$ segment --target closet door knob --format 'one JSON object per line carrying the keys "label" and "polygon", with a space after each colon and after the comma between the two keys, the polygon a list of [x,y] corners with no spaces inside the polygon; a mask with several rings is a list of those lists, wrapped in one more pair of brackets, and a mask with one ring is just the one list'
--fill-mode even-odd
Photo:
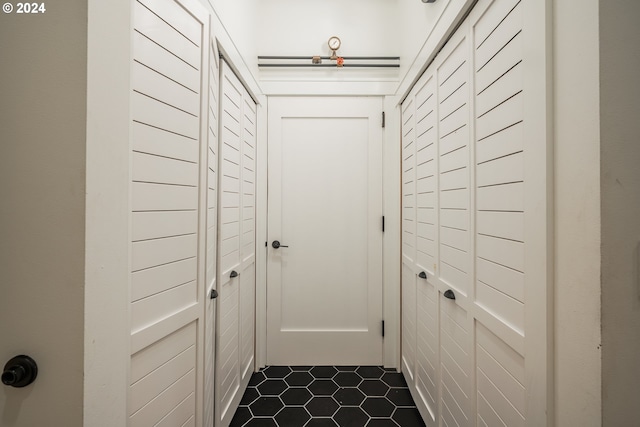
{"label": "closet door knob", "polygon": [[418,276],[422,279],[427,279],[427,275],[426,272],[422,271],[423,272],[420,272]]}
{"label": "closet door knob", "polygon": [[232,272],[231,270],[230,277],[231,278],[239,277],[237,276],[239,275],[237,271],[233,270]]}
{"label": "closet door knob", "polygon": [[449,299],[454,300],[456,299],[454,292],[450,289],[444,292],[444,297],[445,297]]}
{"label": "closet door knob", "polygon": [[219,295],[220,294],[216,291],[218,290],[212,289],[210,295],[210,299],[216,299]]}

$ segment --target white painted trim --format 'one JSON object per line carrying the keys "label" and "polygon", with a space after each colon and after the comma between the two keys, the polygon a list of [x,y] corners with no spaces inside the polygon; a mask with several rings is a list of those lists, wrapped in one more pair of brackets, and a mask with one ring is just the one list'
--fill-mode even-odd
{"label": "white painted trim", "polygon": [[[529,217],[530,226],[526,229],[525,240],[528,246],[525,268],[527,272],[525,287],[526,310],[525,315],[525,355],[538,354],[540,357],[527,357],[525,362],[528,366],[525,386],[528,392],[527,407],[527,425],[552,425],[554,418],[554,345],[553,311],[554,305],[554,230],[553,145],[552,40],[551,0],[523,2],[525,21],[523,45],[527,48],[524,59],[530,62],[523,77],[523,92],[532,94],[524,105],[524,138],[525,148],[543,145],[543,148],[532,149],[529,154],[531,163],[539,166],[536,170],[526,169],[524,182],[544,182],[528,187],[529,197],[525,198],[525,212],[538,212],[535,216]],[[538,284],[545,284],[544,290],[537,289]]]}
{"label": "white painted trim", "polygon": [[[554,374],[553,383],[555,414],[551,424],[559,426],[603,425],[603,381],[607,380],[605,371],[603,378],[601,307],[602,254],[601,155],[601,90],[600,63],[601,47],[599,38],[602,27],[600,20],[605,2],[573,0],[569,1],[553,1],[551,13],[553,24],[552,32],[553,72],[553,144],[554,168],[553,172],[554,266],[553,310],[554,352]],[[606,2],[606,4],[620,4],[623,2]],[[580,19],[576,20],[578,10]]]}
{"label": "white painted trim", "polygon": [[400,299],[401,265],[400,261],[401,243],[401,175],[400,171],[401,153],[400,135],[401,131],[400,120],[401,112],[400,108],[392,97],[385,97],[383,104],[386,118],[385,127],[383,131],[383,211],[385,218],[385,231],[383,235],[383,314],[385,322],[385,333],[383,359],[385,367],[400,369],[400,344],[401,340]]}
{"label": "white painted trim", "polygon": [[208,162],[209,146],[209,99],[210,53],[210,15],[207,9],[196,0],[176,0],[203,25],[200,42],[201,62],[200,89],[200,122],[199,139],[200,149],[199,162],[198,229],[197,302],[197,324],[196,387],[196,410],[195,419],[196,425],[202,425],[205,415],[205,361],[206,357],[205,350],[207,346],[205,341],[215,337],[205,337],[207,314],[208,285],[206,275],[207,271],[208,191],[209,166]]}
{"label": "white painted trim", "polygon": [[267,100],[266,96],[260,96],[260,102],[257,106],[257,153],[256,166],[257,170],[256,181],[256,324],[255,335],[256,342],[255,367],[256,371],[266,365],[267,315],[267,308],[266,304],[267,298],[266,288],[267,276],[267,247],[262,243],[268,241],[267,227],[268,223],[267,186],[268,167],[267,158],[267,137],[268,133],[267,114]]}
{"label": "white painted trim", "polygon": [[88,5],[86,168],[85,278],[84,381],[83,425],[100,426],[127,425],[130,353],[129,308],[130,277],[129,270],[130,212],[129,189],[130,165],[129,153],[130,129],[131,5],[128,1],[115,4],[91,1]]}
{"label": "white painted trim", "polygon": [[347,96],[381,96],[394,94],[398,84],[397,80],[389,81],[261,81],[261,86],[264,94],[272,96],[278,95],[283,96],[324,96],[328,95]]}

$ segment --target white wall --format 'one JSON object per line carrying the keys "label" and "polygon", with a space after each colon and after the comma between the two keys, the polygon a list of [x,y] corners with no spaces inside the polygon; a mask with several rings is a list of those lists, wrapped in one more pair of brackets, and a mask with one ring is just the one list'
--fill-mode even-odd
{"label": "white wall", "polygon": [[[400,49],[397,31],[397,0],[331,0],[319,2],[288,0],[259,1],[257,26],[259,35],[255,41],[258,56],[307,56],[309,66],[313,55],[328,56],[332,54],[326,42],[332,36],[338,36],[343,44],[337,52],[338,56],[400,56]],[[350,68],[348,59],[344,68],[261,68],[259,74],[262,88],[265,94],[284,95],[316,94],[321,95],[376,95],[392,93],[397,84],[398,68]],[[331,62],[325,59],[325,65]]]}
{"label": "white wall", "polygon": [[258,55],[310,56],[314,55],[329,56],[331,52],[327,45],[328,38],[333,35],[339,36],[343,44],[337,53],[341,56],[400,56],[400,65],[399,69],[363,69],[345,68],[340,70],[307,68],[301,69],[282,69],[262,68],[258,76],[265,94],[297,95],[301,94],[338,95],[389,95],[406,93],[438,49],[444,35],[452,29],[451,25],[473,1],[469,0],[441,0],[432,4],[425,4],[417,0],[333,0],[318,2],[287,0],[258,1],[257,37],[255,41]]}
{"label": "white wall", "polygon": [[[224,50],[234,59],[234,67],[242,73],[242,78],[247,85],[252,85],[257,73],[257,40],[262,37],[258,26],[259,19],[258,6],[265,2],[258,0],[199,0],[203,3],[208,1],[213,17],[211,25],[213,36],[219,39],[224,46]],[[257,89],[254,85],[251,90]]]}
{"label": "white wall", "polygon": [[2,59],[0,85],[0,260],[0,368],[15,354],[29,354],[39,364],[39,373],[35,383],[25,388],[0,387],[0,426],[82,425],[83,407],[83,366],[85,211],[85,161],[87,2],[80,0],[70,0],[47,5],[46,13],[36,15],[0,14],[0,55]]}
{"label": "white wall", "polygon": [[401,97],[405,96],[440,49],[447,37],[453,30],[462,17],[475,1],[473,0],[442,0],[429,4],[425,4],[417,0],[398,0],[398,20],[399,24],[394,30],[398,32],[399,38],[398,43],[401,48],[401,58],[400,83],[395,93]]}
{"label": "white wall", "polygon": [[258,1],[258,27],[257,50],[259,55],[297,55],[310,57],[314,55],[329,56],[331,52],[326,43],[331,36],[338,36],[343,42],[338,52],[339,56],[399,56],[401,48],[398,44],[397,23],[398,0],[337,0],[315,1],[283,0]]}
{"label": "white wall", "polygon": [[565,0],[554,2],[554,69],[555,91],[554,97],[555,145],[555,336],[555,417],[557,426],[600,426],[601,414],[600,383],[600,176],[599,165],[600,157],[598,45],[598,0]]}
{"label": "white wall", "polygon": [[602,402],[603,426],[619,426],[637,423],[640,418],[640,406],[637,401],[640,394],[640,301],[640,174],[640,85],[637,80],[640,75],[640,26],[637,21],[640,16],[640,3],[634,0],[600,1],[600,126],[602,245]]}
{"label": "white wall", "polygon": [[436,1],[435,3],[425,4],[418,0],[397,0],[397,5],[398,21],[402,23],[397,29],[398,44],[401,50],[401,57],[403,58],[402,69],[406,72],[416,60],[416,57],[426,42],[429,35],[439,20],[443,12],[454,1]]}

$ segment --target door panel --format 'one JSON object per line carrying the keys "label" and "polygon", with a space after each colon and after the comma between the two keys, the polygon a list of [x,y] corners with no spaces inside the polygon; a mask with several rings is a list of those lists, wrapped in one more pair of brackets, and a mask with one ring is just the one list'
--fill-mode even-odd
{"label": "door panel", "polygon": [[254,371],[255,313],[256,283],[256,235],[255,231],[256,218],[255,214],[256,194],[256,120],[256,105],[244,90],[243,98],[243,121],[241,189],[242,200],[240,252],[241,264],[240,285],[240,366],[242,382],[246,383]]}
{"label": "door panel", "polygon": [[288,247],[269,248],[267,364],[382,364],[381,217],[382,213],[381,182],[381,100],[377,98],[270,98],[269,106],[269,237]]}
{"label": "door panel", "polygon": [[219,294],[218,301],[216,383],[217,425],[229,425],[254,369],[255,303],[255,222],[256,105],[226,62],[221,61],[220,70],[220,102],[219,187],[219,209],[218,288]]}
{"label": "door panel", "polygon": [[409,265],[403,263],[402,277],[402,367],[408,381],[414,381],[416,365],[416,336],[417,332],[416,303],[416,276]]}
{"label": "door panel", "polygon": [[[188,425],[202,422],[202,368],[200,352],[204,345],[202,332],[205,284],[205,262],[201,252],[206,236],[204,202],[206,191],[201,185],[206,166],[202,160],[207,148],[202,115],[207,99],[199,83],[193,91],[175,82],[195,80],[207,82],[208,49],[205,42],[208,38],[208,20],[206,12],[197,3],[168,0],[153,2],[142,0],[134,2],[133,36],[134,40],[132,82],[131,221],[132,225],[131,262],[131,382],[128,396],[130,425]],[[153,55],[159,47],[190,60],[192,70],[164,64]],[[189,34],[193,37],[186,46],[184,34]],[[140,43],[139,35],[154,43]]]}
{"label": "door panel", "polygon": [[417,293],[416,334],[417,341],[416,348],[416,388],[426,406],[431,422],[435,422],[438,404],[440,339],[439,323],[439,307],[438,292],[435,286],[430,281],[423,279],[418,279]]}

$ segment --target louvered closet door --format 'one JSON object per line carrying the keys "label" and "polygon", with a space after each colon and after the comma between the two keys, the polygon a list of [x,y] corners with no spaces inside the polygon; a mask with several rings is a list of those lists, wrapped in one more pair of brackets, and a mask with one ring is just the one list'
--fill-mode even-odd
{"label": "louvered closet door", "polygon": [[241,225],[240,254],[241,263],[240,268],[240,361],[241,377],[248,380],[254,370],[255,305],[255,292],[256,242],[255,237],[256,211],[255,207],[256,171],[256,105],[243,87],[243,118],[241,175],[242,221]]}
{"label": "louvered closet door", "polygon": [[547,148],[545,129],[546,106],[544,102],[545,87],[538,83],[544,76],[544,51],[538,56],[545,34],[536,34],[544,29],[543,10],[535,1],[500,0],[496,2],[473,22],[472,35],[474,43],[473,70],[476,83],[474,88],[476,228],[475,264],[476,268],[474,306],[476,313],[475,331],[477,418],[482,425],[544,425],[545,396],[547,384],[547,306],[547,212],[546,173],[552,166],[546,162]]}
{"label": "louvered closet door", "polygon": [[[442,61],[436,66],[438,133],[438,187],[439,219],[438,223],[439,241],[438,271],[436,276],[444,287],[440,286],[440,370],[441,396],[440,417],[445,425],[469,425],[473,417],[471,413],[472,361],[472,323],[469,316],[469,297],[471,285],[470,180],[469,174],[470,148],[470,129],[469,48],[467,36],[464,32],[458,32],[441,53]],[[452,292],[456,299],[447,298],[445,292]]]}
{"label": "louvered closet door", "polygon": [[203,226],[206,213],[203,208],[206,193],[201,181],[206,165],[202,160],[206,156],[205,125],[206,91],[200,90],[207,79],[208,49],[208,14],[197,2],[166,0],[142,0],[132,2],[134,20],[132,36],[133,50],[131,108],[132,114],[131,135],[131,222],[131,353],[129,404],[130,426],[194,426],[202,424],[203,378],[201,350],[203,346],[204,280],[205,267],[203,253],[205,230]]}
{"label": "louvered closet door", "polygon": [[402,278],[402,363],[404,372],[409,381],[414,381],[416,352],[416,275],[414,270],[416,254],[416,184],[415,113],[414,98],[407,100],[403,107],[402,142]]}
{"label": "louvered closet door", "polygon": [[416,180],[417,234],[416,266],[418,274],[423,273],[425,278],[417,277],[417,285],[416,302],[417,306],[416,357],[416,388],[425,404],[429,416],[433,422],[437,406],[437,394],[439,354],[438,349],[439,335],[438,292],[430,278],[434,276],[436,266],[438,238],[436,217],[438,217],[437,178],[437,110],[435,77],[431,75],[415,87],[416,157]]}
{"label": "louvered closet door", "polygon": [[218,298],[216,393],[218,406],[216,419],[222,425],[228,425],[237,407],[252,373],[254,362],[255,308],[255,210],[256,106],[241,83],[226,63],[221,60],[220,119],[219,239]]}
{"label": "louvered closet door", "polygon": [[548,322],[550,307],[547,303],[549,288],[548,178],[550,170],[547,113],[546,25],[544,3],[531,0],[481,0],[434,60],[403,103],[403,370],[424,419],[437,425],[530,426],[547,425],[550,409],[547,405],[550,382]]}

